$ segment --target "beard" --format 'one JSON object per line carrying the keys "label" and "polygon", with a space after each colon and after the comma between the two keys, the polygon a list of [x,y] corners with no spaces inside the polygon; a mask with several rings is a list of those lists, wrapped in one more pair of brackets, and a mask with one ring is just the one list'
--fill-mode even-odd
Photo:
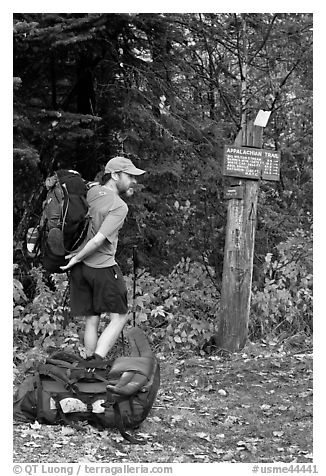
{"label": "beard", "polygon": [[128,197],[132,196],[134,193],[134,188],[132,187],[127,188],[127,189],[123,187],[117,187],[118,189],[119,194]]}

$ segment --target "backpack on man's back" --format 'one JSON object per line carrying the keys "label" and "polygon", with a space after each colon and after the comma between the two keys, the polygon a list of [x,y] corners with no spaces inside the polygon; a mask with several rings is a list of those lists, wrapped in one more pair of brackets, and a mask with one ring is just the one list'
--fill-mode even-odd
{"label": "backpack on man's back", "polygon": [[[86,197],[89,186],[83,179],[79,173],[73,170],[59,169],[52,176],[47,178],[45,184],[47,191],[46,198],[43,205],[43,209],[38,229],[39,236],[38,243],[41,255],[43,267],[50,273],[63,273],[60,267],[66,264],[65,256],[79,248],[86,238],[89,224],[88,205]],[[29,234],[32,235],[33,231]]]}

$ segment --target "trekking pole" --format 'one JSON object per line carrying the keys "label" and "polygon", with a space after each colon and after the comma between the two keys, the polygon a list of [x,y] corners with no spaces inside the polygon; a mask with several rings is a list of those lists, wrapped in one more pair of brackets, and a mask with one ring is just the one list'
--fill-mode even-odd
{"label": "trekking pole", "polygon": [[133,247],[133,324],[135,328],[136,322],[136,308],[135,310],[136,304],[136,284],[137,264],[138,263],[137,256],[137,247],[135,244]]}
{"label": "trekking pole", "polygon": [[[136,312],[135,308],[136,290],[136,283],[137,263],[138,263],[137,256],[136,245],[134,245],[133,248],[132,258],[133,262],[133,313],[133,325],[135,328],[136,324]],[[121,338],[122,336],[122,347],[123,355],[125,355],[124,334],[122,329]]]}
{"label": "trekking pole", "polygon": [[68,308],[67,310],[67,305],[68,299],[70,295],[70,287],[69,274],[67,271],[67,278],[68,280],[66,288],[63,294],[61,305],[63,310],[63,318],[64,316],[63,325],[64,330],[68,324],[70,317],[70,313]]}
{"label": "trekking pole", "polygon": [[122,350],[123,355],[125,356],[125,346],[124,333],[122,329],[121,334]]}

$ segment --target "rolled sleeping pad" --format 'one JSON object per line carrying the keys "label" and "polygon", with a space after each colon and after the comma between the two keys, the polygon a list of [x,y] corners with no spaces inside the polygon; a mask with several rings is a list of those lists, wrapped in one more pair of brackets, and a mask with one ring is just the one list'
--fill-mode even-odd
{"label": "rolled sleeping pad", "polygon": [[108,384],[107,387],[108,390],[115,394],[126,396],[129,396],[134,394],[148,382],[148,380],[146,376],[140,374],[134,373],[133,372],[132,379],[125,385],[121,386],[120,380],[116,385],[112,386]]}
{"label": "rolled sleeping pad", "polygon": [[110,381],[106,388],[115,394],[128,396],[134,393],[150,381],[155,365],[155,359],[152,357],[119,357],[114,363],[108,376],[108,380],[112,379],[116,379],[120,376],[119,380],[115,382]]}
{"label": "rolled sleeping pad", "polygon": [[[116,359],[109,373],[108,378],[111,382],[107,385],[107,389],[111,392],[120,395],[128,396],[133,394],[145,385],[149,383],[155,367],[155,358],[148,341],[147,338],[141,329],[137,327],[130,328],[126,334],[131,348],[131,357],[123,357]],[[112,382],[112,380],[116,380],[118,378],[120,379],[116,382]]]}

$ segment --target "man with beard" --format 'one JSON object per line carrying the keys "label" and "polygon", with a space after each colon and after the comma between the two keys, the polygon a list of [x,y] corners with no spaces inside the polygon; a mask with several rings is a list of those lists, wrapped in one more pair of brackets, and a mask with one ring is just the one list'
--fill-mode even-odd
{"label": "man with beard", "polygon": [[[100,184],[91,187],[87,195],[91,220],[89,235],[89,239],[84,247],[75,254],[66,256],[70,260],[66,266],[62,266],[62,270],[70,270],[70,290],[71,312],[73,316],[84,316],[86,320],[84,339],[85,348],[89,359],[103,359],[113,347],[128,320],[127,290],[122,273],[115,259],[118,240],[118,234],[123,224],[128,212],[127,204],[121,199],[120,194],[132,195],[137,176],[141,175],[146,172],[138,168],[128,158],[119,156],[113,158],[106,164],[103,178]],[[98,338],[98,330],[101,313],[110,313],[110,323]]]}

